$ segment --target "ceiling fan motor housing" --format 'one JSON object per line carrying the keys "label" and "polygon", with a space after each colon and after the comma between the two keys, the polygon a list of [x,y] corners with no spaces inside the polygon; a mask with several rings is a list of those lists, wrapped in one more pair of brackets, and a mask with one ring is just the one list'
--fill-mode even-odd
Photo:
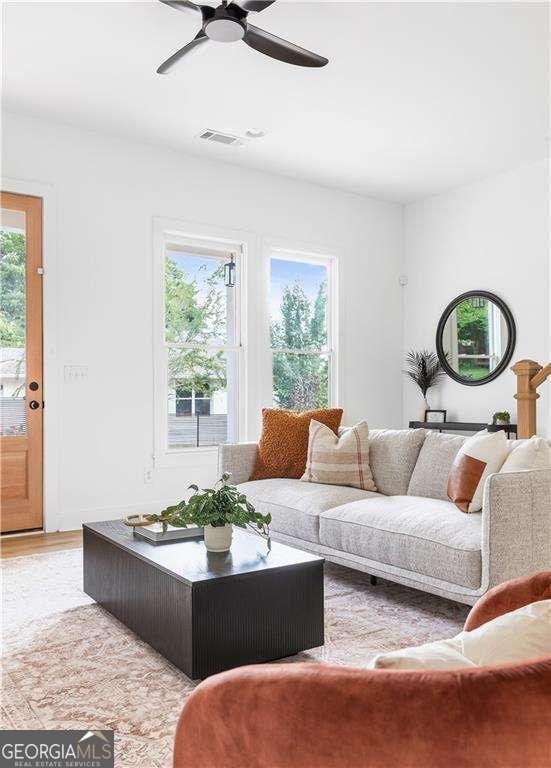
{"label": "ceiling fan motor housing", "polygon": [[223,4],[208,14],[208,18],[204,18],[203,31],[209,38],[218,42],[235,42],[241,40],[244,36],[247,28],[245,19],[247,15],[242,10],[233,5],[227,6]]}
{"label": "ceiling fan motor housing", "polygon": [[323,67],[328,63],[328,59],[261,29],[248,22],[248,16],[250,12],[258,13],[271,6],[277,0],[224,0],[216,9],[210,5],[199,4],[193,0],[159,0],[164,4],[178,10],[201,14],[202,22],[201,28],[194,38],[180,48],[161,64],[156,70],[158,74],[164,74],[183,58],[200,46],[204,46],[210,39],[219,42],[236,42],[241,40],[249,47],[273,59],[303,67]]}

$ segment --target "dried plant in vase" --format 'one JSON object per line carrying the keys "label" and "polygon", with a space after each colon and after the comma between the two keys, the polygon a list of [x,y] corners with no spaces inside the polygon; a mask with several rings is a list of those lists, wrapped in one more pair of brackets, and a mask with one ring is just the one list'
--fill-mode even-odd
{"label": "dried plant in vase", "polygon": [[412,350],[406,355],[406,368],[403,372],[420,388],[423,397],[425,409],[430,411],[430,405],[427,398],[428,390],[434,387],[438,380],[445,374],[437,354],[426,349],[423,349],[418,351]]}

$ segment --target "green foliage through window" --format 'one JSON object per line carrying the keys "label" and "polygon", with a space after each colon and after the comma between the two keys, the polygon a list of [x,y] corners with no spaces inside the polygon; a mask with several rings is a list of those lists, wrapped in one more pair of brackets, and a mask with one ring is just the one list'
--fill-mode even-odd
{"label": "green foliage through window", "polygon": [[25,233],[6,230],[1,230],[0,235],[0,289],[1,293],[0,316],[0,346],[11,348],[25,347]]}
{"label": "green foliage through window", "polygon": [[201,280],[190,276],[168,255],[165,260],[165,338],[169,346],[169,381],[179,388],[211,393],[226,387],[226,357],[223,351],[210,352],[203,349],[181,348],[186,344],[202,345],[215,344],[226,326],[226,314],[224,298],[224,289],[221,285],[223,266],[219,265],[208,273],[206,266],[199,269]]}
{"label": "green foliage through window", "polygon": [[273,389],[274,403],[277,407],[299,410],[329,406],[329,356],[318,353],[327,346],[327,281],[323,280],[319,285],[314,300],[308,297],[304,288],[297,280],[284,286],[277,320],[272,320],[270,331],[273,354]]}

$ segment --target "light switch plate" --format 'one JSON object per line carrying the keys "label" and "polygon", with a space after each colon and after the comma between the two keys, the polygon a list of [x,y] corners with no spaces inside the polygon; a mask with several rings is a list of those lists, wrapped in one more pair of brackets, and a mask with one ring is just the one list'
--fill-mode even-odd
{"label": "light switch plate", "polygon": [[88,366],[84,365],[71,365],[64,367],[64,376],[65,380],[70,381],[80,381],[88,378]]}

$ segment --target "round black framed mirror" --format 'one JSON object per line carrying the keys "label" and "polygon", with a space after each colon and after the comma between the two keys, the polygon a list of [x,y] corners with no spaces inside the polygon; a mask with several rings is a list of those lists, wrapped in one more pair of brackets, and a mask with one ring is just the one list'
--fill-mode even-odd
{"label": "round black framed mirror", "polygon": [[468,386],[477,386],[485,384],[495,379],[505,370],[511,359],[516,344],[516,329],[513,316],[509,308],[501,298],[487,291],[475,290],[461,294],[448,304],[439,321],[436,336],[436,346],[438,357],[445,372],[455,381]]}

